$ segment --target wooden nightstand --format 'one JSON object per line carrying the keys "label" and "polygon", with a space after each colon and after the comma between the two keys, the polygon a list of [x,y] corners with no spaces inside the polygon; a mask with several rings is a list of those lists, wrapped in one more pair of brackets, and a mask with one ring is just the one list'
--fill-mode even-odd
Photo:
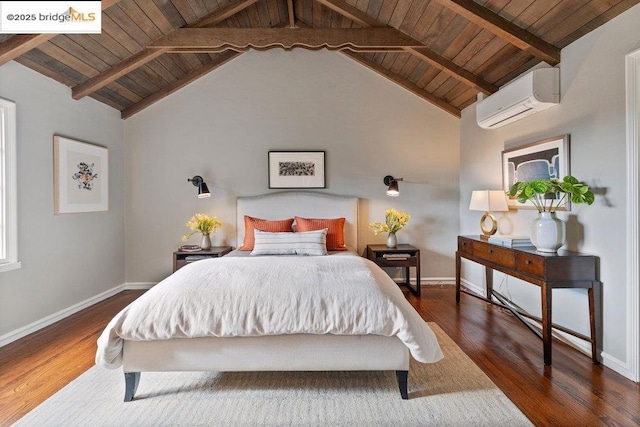
{"label": "wooden nightstand", "polygon": [[[404,244],[399,244],[394,248],[390,248],[385,245],[367,245],[367,258],[374,262],[381,267],[405,267],[405,282],[400,284],[406,286],[415,296],[421,296],[420,285],[420,250],[412,245]],[[416,286],[412,287],[410,283],[410,267],[416,268]]]}
{"label": "wooden nightstand", "polygon": [[173,252],[173,270],[174,272],[188,263],[208,258],[214,258],[223,256],[232,250],[232,246],[220,246],[218,247],[212,247],[208,250],[202,250],[194,252],[177,251]]}

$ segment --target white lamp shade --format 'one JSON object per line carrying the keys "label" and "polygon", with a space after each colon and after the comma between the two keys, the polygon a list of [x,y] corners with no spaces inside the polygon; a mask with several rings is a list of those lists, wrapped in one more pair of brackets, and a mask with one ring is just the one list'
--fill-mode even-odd
{"label": "white lamp shade", "polygon": [[477,211],[494,212],[508,211],[507,201],[505,192],[501,190],[476,190],[478,191],[473,191],[469,208],[471,210]]}

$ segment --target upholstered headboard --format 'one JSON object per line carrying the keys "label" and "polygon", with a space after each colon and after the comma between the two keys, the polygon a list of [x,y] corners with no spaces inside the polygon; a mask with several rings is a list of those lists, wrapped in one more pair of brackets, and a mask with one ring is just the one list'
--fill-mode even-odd
{"label": "upholstered headboard", "polygon": [[241,247],[244,239],[244,216],[246,215],[263,219],[276,220],[290,218],[297,216],[309,218],[332,218],[345,217],[345,243],[350,250],[358,251],[358,245],[357,233],[358,227],[358,198],[313,192],[285,191],[250,197],[238,197],[237,202],[237,228],[236,247]]}

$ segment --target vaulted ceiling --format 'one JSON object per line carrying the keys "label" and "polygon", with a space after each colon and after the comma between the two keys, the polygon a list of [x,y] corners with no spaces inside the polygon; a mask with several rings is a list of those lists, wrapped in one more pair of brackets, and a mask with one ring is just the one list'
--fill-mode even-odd
{"label": "vaulted ceiling", "polygon": [[120,110],[123,118],[129,117],[251,49],[285,48],[329,49],[338,51],[453,115],[460,116],[460,111],[475,101],[478,93],[491,94],[502,85],[542,61],[554,66],[559,63],[562,48],[640,2],[635,0],[235,0],[106,0],[102,2],[102,33],[81,35],[46,34],[26,35],[0,34],[0,66],[13,60],[71,87],[74,100],[88,96]]}

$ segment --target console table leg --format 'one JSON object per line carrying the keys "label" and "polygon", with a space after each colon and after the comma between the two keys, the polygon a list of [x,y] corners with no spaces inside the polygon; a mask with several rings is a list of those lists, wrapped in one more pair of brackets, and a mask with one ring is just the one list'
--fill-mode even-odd
{"label": "console table leg", "polygon": [[542,311],[542,334],[543,344],[544,364],[550,366],[552,363],[552,287],[544,283],[541,287]]}
{"label": "console table leg", "polygon": [[486,294],[486,299],[490,302],[494,301],[493,300],[493,269],[489,268],[490,267],[485,267],[485,272]]}
{"label": "console table leg", "polygon": [[456,266],[456,303],[460,303],[460,298],[461,276],[461,258],[457,251],[456,254],[455,262]]}
{"label": "console table leg", "polygon": [[592,361],[598,365],[600,362],[598,356],[598,345],[600,345],[601,317],[601,282],[594,282],[591,288],[588,289],[589,311],[590,317],[590,328],[592,344]]}

